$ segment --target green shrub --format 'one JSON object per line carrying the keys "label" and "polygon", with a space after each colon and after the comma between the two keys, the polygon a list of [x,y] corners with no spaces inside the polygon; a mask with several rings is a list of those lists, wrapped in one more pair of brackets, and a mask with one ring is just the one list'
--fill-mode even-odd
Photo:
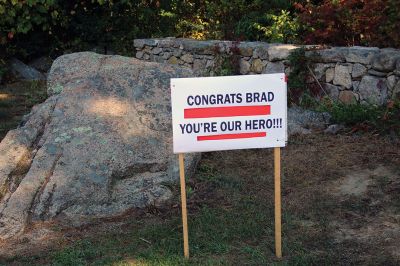
{"label": "green shrub", "polygon": [[393,132],[400,136],[400,100],[393,101],[389,101],[386,106],[381,106],[369,104],[362,104],[358,103],[346,104],[339,102],[335,102],[326,98],[318,108],[318,110],[330,113],[332,117],[332,122],[342,124],[346,126],[360,126],[364,129],[368,129],[383,133]]}
{"label": "green shrub", "polygon": [[293,43],[297,41],[298,30],[300,26],[296,18],[291,15],[289,11],[285,10],[281,10],[280,14],[277,15],[268,13],[265,15],[267,20],[269,23],[265,26],[259,23],[255,23],[254,27],[258,30],[264,33],[264,39],[268,40],[271,42],[289,43]]}
{"label": "green shrub", "polygon": [[307,83],[308,79],[312,79],[310,69],[313,69],[313,62],[318,61],[317,56],[313,53],[306,56],[306,51],[312,51],[312,48],[307,49],[303,47],[299,48],[291,51],[288,57],[289,64],[290,68],[290,72],[288,76],[288,103],[293,104],[300,105],[307,108],[314,107],[317,103],[316,99],[320,98],[321,92],[321,88],[315,83]]}
{"label": "green shrub", "polygon": [[[132,53],[132,43],[134,38],[151,37],[160,33],[161,29],[160,25],[169,25],[164,18],[160,16],[161,9],[158,1],[139,1],[121,0],[117,1],[107,0],[78,1],[74,0],[30,0],[24,1],[10,0],[0,0],[0,48],[6,52],[0,56],[4,59],[15,55],[21,58],[31,57],[45,54],[49,54],[54,57],[65,52],[70,52],[89,49],[95,47],[101,47],[103,53],[110,49],[122,54]],[[167,31],[168,26],[162,29]]]}
{"label": "green shrub", "polygon": [[52,0],[31,0],[23,1],[13,0],[9,1],[5,0],[0,0],[0,48],[4,50],[3,58],[16,54],[20,56],[24,56],[28,53],[35,53],[42,45],[49,46],[48,39],[59,30],[59,27],[65,26],[69,18],[61,12],[58,1]]}

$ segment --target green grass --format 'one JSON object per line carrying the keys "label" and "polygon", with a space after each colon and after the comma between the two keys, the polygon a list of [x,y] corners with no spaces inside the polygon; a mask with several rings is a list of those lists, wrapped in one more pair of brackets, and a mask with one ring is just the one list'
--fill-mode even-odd
{"label": "green grass", "polygon": [[[240,209],[228,210],[204,208],[194,217],[189,218],[189,233],[191,258],[190,263],[184,260],[182,253],[181,222],[180,217],[174,217],[160,224],[148,225],[137,223],[136,231],[121,235],[115,234],[103,235],[99,238],[82,240],[62,250],[54,252],[50,255],[48,263],[54,265],[130,265],[130,257],[134,258],[135,263],[146,265],[233,265],[235,261],[250,265],[263,265],[274,262],[273,255],[273,234],[271,220],[267,212],[260,211],[262,206],[253,205]],[[298,244],[295,248],[296,255],[290,261],[285,261],[282,265],[302,265],[298,262],[310,261],[310,258]],[[30,263],[35,263],[35,258],[27,258],[19,262]],[[285,244],[285,251],[294,247],[292,244]]]}
{"label": "green grass", "polygon": [[[218,203],[211,206],[201,206],[199,210],[194,213],[189,213],[189,237],[191,258],[189,262],[183,259],[182,248],[182,230],[180,213],[177,212],[165,219],[156,219],[149,222],[145,220],[132,221],[129,226],[129,230],[123,234],[110,233],[84,239],[62,249],[41,256],[20,258],[13,258],[7,262],[16,261],[23,264],[43,264],[43,259],[47,264],[56,265],[236,265],[263,265],[272,263],[278,265],[303,265],[300,263],[311,261],[310,257],[298,242],[284,243],[284,250],[286,254],[292,249],[290,258],[282,262],[276,261],[274,255],[273,205],[269,200],[262,199],[251,193],[245,193],[246,189],[241,181],[223,176],[206,166],[201,166],[197,182],[207,182],[217,190],[224,190],[230,201],[220,202],[230,206],[219,206]],[[284,230],[288,227],[293,227],[289,220],[283,224]],[[289,216],[285,212],[283,216]]]}
{"label": "green grass", "polygon": [[[190,257],[189,262],[183,258],[182,229],[178,185],[168,184],[174,190],[175,196],[172,203],[162,210],[153,207],[142,214],[124,219],[120,227],[94,225],[88,232],[72,238],[49,251],[38,252],[30,256],[9,258],[2,262],[6,265],[204,265],[363,265],[367,262],[373,265],[396,265],[396,261],[386,249],[384,239],[362,243],[352,239],[338,242],[334,236],[337,231],[335,224],[343,224],[356,229],[367,225],[368,217],[375,217],[377,209],[371,206],[372,201],[381,200],[384,194],[389,195],[393,189],[397,190],[379,211],[384,211],[396,204],[391,200],[398,196],[398,182],[383,176],[376,179],[363,197],[338,197],[328,193],[325,189],[343,176],[335,170],[330,170],[325,166],[331,159],[330,168],[335,168],[348,162],[358,161],[355,154],[373,154],[381,145],[372,144],[360,145],[367,141],[371,142],[370,137],[365,139],[344,137],[341,141],[342,147],[333,146],[330,151],[322,155],[326,148],[339,140],[328,141],[325,135],[321,137],[299,137],[283,152],[283,210],[282,214],[283,228],[283,260],[276,260],[274,252],[274,212],[272,166],[266,163],[255,166],[261,157],[268,163],[272,158],[270,151],[235,151],[204,154],[195,177],[187,180],[187,185],[191,190],[188,200]],[[385,162],[397,165],[400,157],[382,154]],[[322,167],[313,168],[303,165],[306,159]],[[63,234],[64,229],[60,228],[56,232]],[[355,214],[360,218],[356,219],[348,214]],[[332,149],[337,149],[336,154]]]}

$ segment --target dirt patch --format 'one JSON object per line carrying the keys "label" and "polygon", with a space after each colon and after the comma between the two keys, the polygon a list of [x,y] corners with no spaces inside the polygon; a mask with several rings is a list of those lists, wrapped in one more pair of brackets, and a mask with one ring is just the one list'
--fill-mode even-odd
{"label": "dirt patch", "polygon": [[[400,229],[400,215],[399,210],[396,206],[399,196],[393,192],[399,189],[400,176],[397,168],[381,164],[372,169],[364,169],[352,170],[345,176],[334,182],[331,186],[333,193],[345,215],[340,216],[330,222],[333,232],[334,239],[336,243],[354,243],[358,246],[375,249],[375,252],[385,253],[395,259],[400,261]],[[364,257],[372,257],[367,252]]]}
{"label": "dirt patch", "polygon": [[393,181],[399,180],[400,176],[393,171],[394,170],[389,169],[383,165],[379,165],[376,169],[360,169],[354,170],[346,174],[346,176],[336,182],[332,186],[333,190],[338,194],[350,196],[350,195],[359,196],[364,195],[367,191],[372,182],[376,185],[379,185],[375,183],[381,179],[385,179]]}
{"label": "dirt patch", "polygon": [[370,181],[369,176],[364,173],[355,172],[350,174],[346,176],[340,185],[339,188],[340,193],[344,195],[353,195],[358,196],[364,194],[367,190],[368,184],[369,186],[371,179]]}

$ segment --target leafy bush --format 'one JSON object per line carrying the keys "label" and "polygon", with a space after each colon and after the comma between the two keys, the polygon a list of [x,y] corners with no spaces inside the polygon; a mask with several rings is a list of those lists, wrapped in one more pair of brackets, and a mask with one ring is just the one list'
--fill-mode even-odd
{"label": "leafy bush", "polygon": [[[13,0],[9,1],[5,0],[0,0],[0,48],[6,52],[1,56],[4,58],[8,55],[18,54],[23,56],[25,55],[35,53],[38,48],[44,46],[42,45],[48,46],[49,37],[58,31],[59,27],[62,27],[66,25],[68,18],[61,12],[57,1],[53,0],[33,0],[21,1]],[[29,45],[27,45],[27,40],[29,41]]]}
{"label": "leafy bush", "polygon": [[255,0],[189,0],[185,1],[175,0],[154,0],[150,1],[140,0],[93,0],[89,1],[67,0],[0,0],[0,61],[15,55],[22,59],[46,54],[55,57],[62,53],[97,48],[97,51],[105,52],[112,50],[120,54],[131,55],[133,51],[132,46],[132,39],[170,36],[203,39],[260,40],[271,42],[298,42],[300,38],[307,43],[323,43],[339,45],[351,45],[356,44],[400,47],[400,6],[397,0],[373,0],[369,1],[359,0],[324,0],[320,1],[298,0],[294,7],[294,0],[273,0],[269,1]]}
{"label": "leafy bush", "polygon": [[297,19],[292,17],[289,11],[281,10],[281,13],[278,15],[267,13],[266,17],[269,22],[267,26],[262,25],[258,23],[254,24],[255,28],[259,30],[264,33],[265,38],[271,42],[292,43],[297,42],[297,34],[300,26],[297,21]]}
{"label": "leafy bush", "polygon": [[346,104],[325,99],[318,108],[319,111],[329,112],[331,114],[333,122],[343,124],[347,126],[352,126],[372,130],[383,133],[393,132],[400,136],[400,100],[393,101],[389,101],[386,106],[380,106],[369,104],[360,104],[358,103]]}
{"label": "leafy bush", "polygon": [[160,25],[166,24],[164,18],[160,16],[159,1],[136,1],[122,0],[118,1],[106,0],[79,1],[75,0],[30,0],[24,1],[10,0],[0,0],[0,48],[6,50],[3,58],[15,55],[23,58],[43,54],[49,54],[56,56],[65,52],[87,49],[99,46],[105,51],[111,49],[124,54],[131,50],[133,38],[150,37],[160,32]]}
{"label": "leafy bush", "polygon": [[288,76],[288,98],[289,104],[293,104],[300,105],[307,108],[315,106],[315,98],[320,96],[321,91],[319,86],[314,83],[307,83],[308,80],[312,79],[311,72],[313,62],[318,62],[316,55],[311,54],[311,55],[306,56],[306,50],[312,50],[312,48],[307,49],[303,47],[295,49],[289,54],[288,59],[290,68],[290,72]]}
{"label": "leafy bush", "polygon": [[400,34],[399,30],[400,24],[400,6],[398,0],[371,0],[367,1],[361,0],[323,0],[319,1],[315,4],[311,2],[304,4],[295,4],[299,12],[299,22],[304,25],[303,32],[305,43],[320,44],[345,45],[367,45],[400,47]]}

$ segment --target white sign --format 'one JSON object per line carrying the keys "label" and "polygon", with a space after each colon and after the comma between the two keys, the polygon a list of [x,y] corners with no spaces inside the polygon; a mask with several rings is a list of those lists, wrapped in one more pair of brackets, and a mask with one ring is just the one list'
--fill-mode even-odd
{"label": "white sign", "polygon": [[183,78],[171,79],[172,122],[173,126],[173,147],[174,153],[181,153],[256,148],[281,147],[286,146],[287,136],[287,83],[284,73],[272,74],[216,77],[194,78]]}

